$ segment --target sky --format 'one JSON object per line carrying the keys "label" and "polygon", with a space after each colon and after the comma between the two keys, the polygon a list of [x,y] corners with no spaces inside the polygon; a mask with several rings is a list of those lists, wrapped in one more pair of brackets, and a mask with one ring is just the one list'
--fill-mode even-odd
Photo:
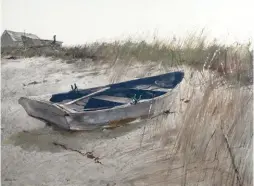
{"label": "sky", "polygon": [[246,42],[254,39],[254,21],[253,0],[155,0],[59,0],[1,0],[1,34],[6,29],[20,32],[33,33],[44,39],[53,39],[53,35],[56,35],[56,39],[63,41],[65,45],[72,45],[88,43],[96,41],[103,41],[123,39],[129,37],[135,37],[143,39],[149,39],[155,35],[161,39],[168,39],[174,36],[179,37],[185,37],[194,32],[200,32],[203,28],[210,39],[216,38],[225,43],[240,42]]}

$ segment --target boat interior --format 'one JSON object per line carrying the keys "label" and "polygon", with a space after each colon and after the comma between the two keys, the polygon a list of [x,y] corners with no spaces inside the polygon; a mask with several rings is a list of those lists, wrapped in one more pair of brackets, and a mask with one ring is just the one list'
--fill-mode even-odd
{"label": "boat interior", "polygon": [[171,89],[175,87],[181,80],[174,81],[177,79],[174,74],[173,78],[167,74],[167,76],[163,78],[162,76],[157,77],[153,77],[135,80],[130,81],[106,86],[102,87],[92,88],[83,90],[73,89],[69,92],[57,94],[52,95],[50,102],[56,103],[61,105],[67,108],[78,112],[87,111],[107,109],[126,104],[135,104],[140,101],[154,98],[162,95],[166,93]]}

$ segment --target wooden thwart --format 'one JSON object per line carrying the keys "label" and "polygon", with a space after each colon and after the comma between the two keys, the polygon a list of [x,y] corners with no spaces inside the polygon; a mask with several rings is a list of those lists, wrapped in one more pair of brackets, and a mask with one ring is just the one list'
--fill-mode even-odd
{"label": "wooden thwart", "polygon": [[99,96],[93,97],[93,98],[102,100],[115,102],[122,103],[129,103],[133,100],[131,98],[123,97],[110,96],[104,95]]}
{"label": "wooden thwart", "polygon": [[87,98],[91,96],[95,95],[104,91],[110,89],[110,87],[106,87],[106,88],[101,89],[98,91],[92,93],[88,95],[82,97],[69,102],[64,105],[69,105],[79,101]]}

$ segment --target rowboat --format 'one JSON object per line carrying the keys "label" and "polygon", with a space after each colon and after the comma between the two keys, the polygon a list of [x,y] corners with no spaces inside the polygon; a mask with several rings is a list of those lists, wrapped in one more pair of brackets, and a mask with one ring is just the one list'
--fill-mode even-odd
{"label": "rowboat", "polygon": [[57,126],[64,129],[71,130],[92,130],[97,128],[110,126],[112,123],[152,116],[159,114],[171,108],[180,83],[184,77],[184,73],[180,71],[177,71],[159,75],[136,79],[128,81],[85,89],[79,89],[76,84],[72,86],[70,91],[54,94],[38,96],[20,97],[18,102],[24,109],[29,116]]}

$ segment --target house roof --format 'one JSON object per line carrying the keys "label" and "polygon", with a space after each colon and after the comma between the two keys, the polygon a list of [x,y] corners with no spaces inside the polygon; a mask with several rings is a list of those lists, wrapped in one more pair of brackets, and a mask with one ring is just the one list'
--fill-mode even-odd
{"label": "house roof", "polygon": [[5,30],[5,32],[7,32],[11,37],[14,41],[19,41],[21,42],[22,40],[22,36],[25,36],[32,39],[40,39],[39,37],[33,34],[20,32],[16,32],[8,30]]}

